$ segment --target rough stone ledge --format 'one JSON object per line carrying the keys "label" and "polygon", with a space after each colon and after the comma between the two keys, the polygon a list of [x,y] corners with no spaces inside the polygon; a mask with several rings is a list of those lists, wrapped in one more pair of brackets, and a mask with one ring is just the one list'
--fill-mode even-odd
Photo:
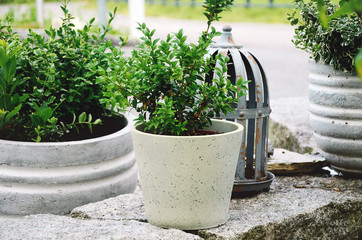
{"label": "rough stone ledge", "polygon": [[126,240],[135,239],[143,239],[147,240],[162,239],[166,240],[171,239],[187,239],[185,240],[202,239],[195,235],[184,232],[180,230],[172,229],[166,230],[151,225],[147,223],[131,220],[80,219],[63,216],[44,214],[42,215],[32,215],[24,217],[20,219],[2,219],[0,216],[0,239],[5,240],[37,240],[52,239],[73,240],[77,239],[81,240],[85,239],[110,240],[118,240],[122,239]]}
{"label": "rough stone ledge", "polygon": [[362,235],[362,201],[361,197],[362,189],[362,181],[343,179],[339,177],[327,178],[311,176],[282,177],[278,176],[272,186],[270,192],[260,194],[251,198],[241,199],[233,199],[231,203],[231,216],[229,221],[224,225],[218,228],[199,231],[199,235],[207,239],[301,239],[361,239]]}
{"label": "rough stone ledge", "polygon": [[[304,213],[291,217],[286,218],[280,221],[266,223],[265,225],[261,219],[261,225],[252,226],[248,226],[246,232],[239,233],[231,232],[235,228],[239,227],[237,223],[232,221],[223,228],[216,231],[200,231],[199,235],[208,239],[236,239],[240,240],[271,239],[278,239],[282,240],[287,239],[349,239],[361,239],[362,235],[362,228],[361,213],[357,213],[362,207],[362,201],[356,200],[348,200],[342,203],[332,202],[324,206],[319,208],[312,212]],[[219,231],[225,230],[230,233],[224,233]],[[245,220],[247,222],[247,216]]]}
{"label": "rough stone ledge", "polygon": [[296,98],[286,98],[274,100],[270,104],[272,111],[270,115],[270,122],[269,137],[274,147],[287,149],[287,150],[303,154],[306,153],[317,153],[321,151],[317,146],[313,138],[313,131],[309,124],[309,112],[308,108],[309,104],[308,97],[298,97]]}
{"label": "rough stone ledge", "polygon": [[75,208],[69,216],[45,215],[34,215],[23,217],[10,217],[0,216],[0,239],[138,239],[290,239],[362,239],[362,179],[347,179],[337,176],[333,177],[303,175],[299,176],[277,176],[273,183],[269,192],[265,192],[239,199],[231,199],[230,218],[226,224],[212,229],[186,232],[180,230],[159,228],[147,223],[144,208],[141,191],[139,187],[134,194],[123,195]]}

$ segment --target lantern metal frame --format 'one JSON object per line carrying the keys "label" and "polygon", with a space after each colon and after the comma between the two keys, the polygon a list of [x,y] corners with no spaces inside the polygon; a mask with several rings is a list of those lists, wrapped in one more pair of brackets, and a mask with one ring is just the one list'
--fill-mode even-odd
{"label": "lantern metal frame", "polygon": [[[254,55],[240,45],[236,44],[233,39],[231,32],[232,28],[229,26],[224,26],[222,34],[218,42],[214,45],[210,46],[209,53],[212,56],[219,54],[229,57],[228,74],[228,78],[233,85],[241,77],[245,80],[249,80],[248,86],[248,90],[245,95],[240,97],[234,113],[230,113],[221,116],[221,118],[240,123],[244,128],[241,147],[237,167],[234,184],[233,193],[243,192],[268,191],[274,178],[273,174],[267,171],[267,158],[272,152],[268,151],[268,141],[269,115],[271,111],[269,103],[269,95],[266,76],[264,71],[260,63]],[[215,73],[209,73],[206,80],[207,81],[217,77]]]}

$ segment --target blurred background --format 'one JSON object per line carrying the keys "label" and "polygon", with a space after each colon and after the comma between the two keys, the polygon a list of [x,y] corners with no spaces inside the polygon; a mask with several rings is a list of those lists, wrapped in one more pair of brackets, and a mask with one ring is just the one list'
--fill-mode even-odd
{"label": "blurred background", "polygon": [[[285,15],[293,9],[293,0],[235,0],[232,11],[223,14],[223,21],[241,22],[276,23],[288,23]],[[199,13],[202,11],[202,0],[144,0],[146,5],[145,12],[146,16],[155,17],[167,17],[181,19],[186,19],[203,20],[203,15]],[[13,15],[16,25],[26,27],[39,27],[37,21],[36,4],[37,0],[0,0],[1,14],[8,14]],[[100,4],[106,1],[107,10],[112,10],[117,6],[119,14],[128,14],[128,0],[72,0],[70,4],[78,4],[82,6],[82,10],[97,10]],[[44,4],[45,15],[44,20],[45,27],[51,24],[53,16],[49,14],[49,10],[53,10],[53,3],[59,3],[59,0],[41,0]]]}
{"label": "blurred background", "polygon": [[[294,30],[287,20],[287,14],[293,11],[293,0],[235,0],[233,7],[222,15],[222,20],[214,25],[219,32],[224,25],[229,25],[233,28],[232,33],[236,42],[254,54],[260,61],[267,75],[271,100],[292,97],[305,97],[308,93],[308,54],[295,48],[292,41]],[[101,0],[72,0],[69,4],[70,11],[75,18],[74,22],[76,27],[80,28],[92,18],[96,18],[96,26],[105,22],[108,16],[107,12],[117,7],[116,17],[112,24],[111,34],[115,36],[129,36],[132,43],[137,39],[137,32],[135,28],[135,22],[146,22],[149,28],[156,29],[156,37],[165,38],[169,32],[177,32],[181,27],[188,36],[188,41],[196,41],[199,34],[206,26],[202,12],[202,0],[128,0]],[[61,24],[62,13],[60,6],[62,1],[38,0],[0,0],[0,18],[10,15],[13,19],[12,26],[20,31],[28,28],[39,29],[46,28],[51,25],[55,28]],[[126,47],[126,51],[136,46],[132,44]]]}

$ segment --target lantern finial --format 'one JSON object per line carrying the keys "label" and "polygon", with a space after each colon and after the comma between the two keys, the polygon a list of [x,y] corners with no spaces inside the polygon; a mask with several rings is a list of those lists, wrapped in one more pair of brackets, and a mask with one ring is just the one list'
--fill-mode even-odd
{"label": "lantern finial", "polygon": [[226,25],[222,28],[223,32],[231,32],[232,28],[230,25]]}
{"label": "lantern finial", "polygon": [[210,46],[210,48],[238,48],[236,49],[242,48],[242,45],[235,43],[231,33],[232,28],[230,25],[226,25],[221,29],[223,30],[222,34],[220,38],[215,45]]}

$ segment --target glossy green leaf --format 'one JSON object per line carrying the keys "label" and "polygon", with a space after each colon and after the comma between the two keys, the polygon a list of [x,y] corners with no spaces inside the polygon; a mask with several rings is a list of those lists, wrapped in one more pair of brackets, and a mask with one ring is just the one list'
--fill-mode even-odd
{"label": "glossy green leaf", "polygon": [[79,123],[85,123],[86,119],[86,114],[87,113],[83,112],[79,115],[78,119]]}

